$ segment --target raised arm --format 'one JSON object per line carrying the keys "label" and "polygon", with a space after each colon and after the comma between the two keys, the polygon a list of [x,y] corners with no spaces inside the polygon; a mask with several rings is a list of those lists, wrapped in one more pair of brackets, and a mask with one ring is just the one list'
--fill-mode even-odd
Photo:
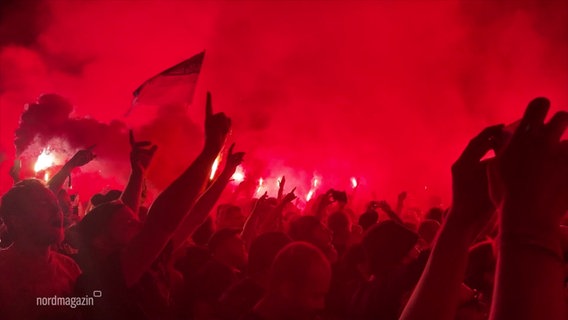
{"label": "raised arm", "polygon": [[131,151],[130,155],[131,173],[129,180],[121,196],[123,203],[133,210],[134,213],[138,214],[140,202],[145,176],[146,171],[158,147],[147,141],[139,142],[135,141],[132,129],[129,133],[130,139]]}
{"label": "raised arm", "polygon": [[283,199],[284,195],[284,189],[286,181],[286,180],[285,176],[282,176],[282,177],[278,182],[279,187],[277,199],[280,201]]}
{"label": "raised arm", "polygon": [[266,191],[263,196],[257,200],[251,212],[247,218],[245,222],[241,236],[244,241],[247,245],[250,245],[256,236],[259,223],[261,221],[261,217],[264,212],[258,208],[262,206],[262,203],[268,199],[268,195]]}
{"label": "raised arm", "polygon": [[83,166],[92,161],[96,157],[92,150],[96,146],[92,146],[86,149],[80,150],[51,178],[47,184],[49,188],[53,193],[57,194],[62,187],[66,180],[70,175],[73,169]]}
{"label": "raised arm", "polygon": [[148,270],[170,239],[185,215],[192,206],[205,185],[212,164],[224,143],[230,128],[230,119],[222,113],[216,114],[212,113],[211,97],[209,93],[207,96],[205,120],[205,144],[203,150],[189,167],[171,184],[159,195],[150,208],[146,221],[138,235],[129,243],[121,256],[121,263],[126,283],[129,286],[137,282],[144,272]]}
{"label": "raised arm", "polygon": [[537,98],[530,103],[519,126],[515,132],[509,144],[498,158],[498,169],[504,192],[504,203],[501,215],[499,256],[497,266],[495,291],[492,306],[491,319],[537,319],[560,320],[568,319],[563,289],[564,273],[559,234],[561,217],[568,209],[568,143],[560,140],[568,124],[568,112],[559,112],[545,125],[544,121],[550,105],[546,98]]}
{"label": "raised arm", "polygon": [[283,212],[287,205],[298,197],[294,193],[296,189],[295,187],[292,191],[285,195],[276,207],[267,214],[262,220],[259,224],[257,230],[258,234],[274,231],[281,231],[282,224],[282,220]]}
{"label": "raised arm", "polygon": [[405,201],[407,196],[407,192],[404,191],[400,193],[397,198],[397,204],[395,212],[396,212],[398,216],[402,215],[404,207],[404,201]]}
{"label": "raised arm", "polygon": [[331,199],[334,192],[334,191],[335,190],[331,189],[324,194],[317,197],[316,203],[313,210],[313,215],[315,216],[322,221],[325,219],[328,206],[332,203]]}
{"label": "raised arm", "polygon": [[502,131],[502,126],[494,126],[486,129],[470,142],[460,157],[452,167],[452,184],[453,194],[452,207],[442,227],[424,271],[400,319],[408,320],[425,319],[453,320],[459,303],[459,294],[465,274],[469,247],[490,219],[494,211],[494,207],[490,199],[486,170],[488,164],[479,160],[492,148],[492,142]]}
{"label": "raised arm", "polygon": [[388,217],[392,220],[400,224],[404,224],[404,222],[399,216],[390,206],[387,201],[379,201],[378,203],[378,207],[387,214]]}
{"label": "raised arm", "polygon": [[224,169],[212,185],[202,194],[185,218],[172,239],[175,249],[182,245],[205,220],[216,203],[235,172],[237,167],[241,164],[244,156],[244,152],[233,153],[234,144],[233,143],[229,149],[229,153],[227,157],[226,164]]}

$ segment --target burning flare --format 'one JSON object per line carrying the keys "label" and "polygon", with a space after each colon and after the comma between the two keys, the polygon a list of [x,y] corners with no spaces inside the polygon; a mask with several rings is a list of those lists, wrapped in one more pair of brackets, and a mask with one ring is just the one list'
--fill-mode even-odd
{"label": "burning flare", "polygon": [[55,164],[55,158],[50,149],[48,148],[44,148],[41,153],[38,157],[36,162],[34,166],[34,172],[38,173],[39,172],[47,169],[51,167]]}
{"label": "burning flare", "polygon": [[211,172],[210,175],[209,180],[213,180],[218,169],[220,161],[221,161],[221,154],[219,154],[214,161],[211,168]]}
{"label": "burning flare", "polygon": [[258,181],[258,186],[255,192],[255,196],[259,196],[263,195],[261,193],[263,188],[264,180],[265,179],[261,178]]}
{"label": "burning flare", "polygon": [[46,170],[55,165],[55,157],[50,148],[48,147],[49,148],[44,148],[41,153],[38,157],[34,166],[34,171],[36,174],[44,170],[44,174],[43,178],[45,182],[49,182],[50,175],[51,174]]}
{"label": "burning flare", "polygon": [[314,175],[311,182],[311,187],[306,197],[306,202],[308,202],[312,199],[314,195],[321,183],[321,179],[318,176]]}
{"label": "burning flare", "polygon": [[357,188],[358,184],[358,182],[356,178],[354,177],[353,177],[349,180],[351,181],[351,185],[353,189]]}
{"label": "burning flare", "polygon": [[309,191],[306,197],[306,201],[309,202],[312,198],[314,194],[315,191],[313,189]]}
{"label": "burning flare", "polygon": [[240,182],[244,181],[245,176],[244,169],[240,165],[236,168],[235,172],[232,177],[232,180],[237,183],[242,183]]}

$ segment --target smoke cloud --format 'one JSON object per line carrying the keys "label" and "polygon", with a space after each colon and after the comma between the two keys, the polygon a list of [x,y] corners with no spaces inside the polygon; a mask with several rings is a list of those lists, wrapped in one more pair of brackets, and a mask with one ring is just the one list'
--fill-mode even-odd
{"label": "smoke cloud", "polygon": [[[237,142],[237,149],[247,152],[245,167],[247,177],[264,177],[272,187],[278,175],[286,174],[290,187],[297,185],[300,193],[307,194],[314,173],[322,178],[322,188],[349,189],[351,176],[360,179],[360,196],[393,200],[399,191],[408,190],[412,205],[426,205],[433,196],[440,196],[445,205],[450,201],[450,167],[469,139],[490,124],[515,122],[531,97],[546,96],[553,101],[553,111],[567,108],[568,99],[568,3],[561,1],[455,1],[276,1],[191,2],[177,1],[12,1],[2,2],[0,29],[0,173],[0,193],[10,187],[7,171],[16,155],[13,136],[22,117],[21,129],[26,127],[33,103],[23,115],[25,105],[37,100],[42,93],[55,93],[69,101],[64,110],[55,107],[37,111],[37,121],[29,131],[50,137],[53,129],[74,149],[96,143],[99,163],[84,172],[100,171],[101,187],[110,184],[106,178],[123,184],[128,174],[127,128],[134,128],[137,138],[151,140],[160,146],[148,182],[159,191],[186,167],[202,146],[202,125],[205,90],[212,90],[214,109],[229,114],[234,124],[231,140]],[[134,89],[147,78],[206,48],[206,55],[193,104],[187,110],[173,106],[159,110],[137,109],[131,117],[124,117]],[[34,143],[33,133],[15,140],[17,146]]]}

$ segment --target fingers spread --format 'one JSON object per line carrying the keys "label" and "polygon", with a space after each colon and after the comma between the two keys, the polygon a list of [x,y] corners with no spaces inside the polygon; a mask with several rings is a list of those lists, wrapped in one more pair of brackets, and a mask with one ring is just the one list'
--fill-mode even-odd
{"label": "fingers spread", "polygon": [[520,135],[523,135],[532,130],[537,129],[543,126],[546,116],[550,107],[550,102],[547,98],[539,97],[531,101],[526,109],[520,125],[517,129],[514,135],[514,139]]}
{"label": "fingers spread", "polygon": [[564,111],[561,111],[556,113],[546,126],[547,136],[547,140],[552,143],[556,143],[560,140],[568,126],[568,112]]}
{"label": "fingers spread", "polygon": [[500,124],[500,125],[491,126],[486,128],[478,135],[470,141],[470,142],[458,160],[458,162],[464,162],[471,163],[478,162],[487,152],[493,148],[495,142],[503,133],[504,125]]}

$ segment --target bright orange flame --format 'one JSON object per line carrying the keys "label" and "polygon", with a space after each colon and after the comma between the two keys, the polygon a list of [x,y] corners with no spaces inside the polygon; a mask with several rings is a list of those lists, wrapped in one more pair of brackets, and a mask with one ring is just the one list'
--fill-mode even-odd
{"label": "bright orange flame", "polygon": [[38,158],[34,166],[34,170],[36,173],[46,169],[54,165],[55,163],[55,158],[54,156],[49,148],[44,148]]}
{"label": "bright orange flame", "polygon": [[358,182],[356,178],[354,177],[353,177],[349,180],[351,181],[351,185],[353,189],[357,188],[358,184]]}
{"label": "bright orange flame", "polygon": [[209,179],[212,180],[213,180],[218,169],[221,158],[221,154],[219,154],[214,161],[211,168],[211,171]]}
{"label": "bright orange flame", "polygon": [[236,168],[235,172],[232,177],[232,180],[237,183],[242,183],[240,182],[244,181],[245,175],[244,169],[240,165]]}

